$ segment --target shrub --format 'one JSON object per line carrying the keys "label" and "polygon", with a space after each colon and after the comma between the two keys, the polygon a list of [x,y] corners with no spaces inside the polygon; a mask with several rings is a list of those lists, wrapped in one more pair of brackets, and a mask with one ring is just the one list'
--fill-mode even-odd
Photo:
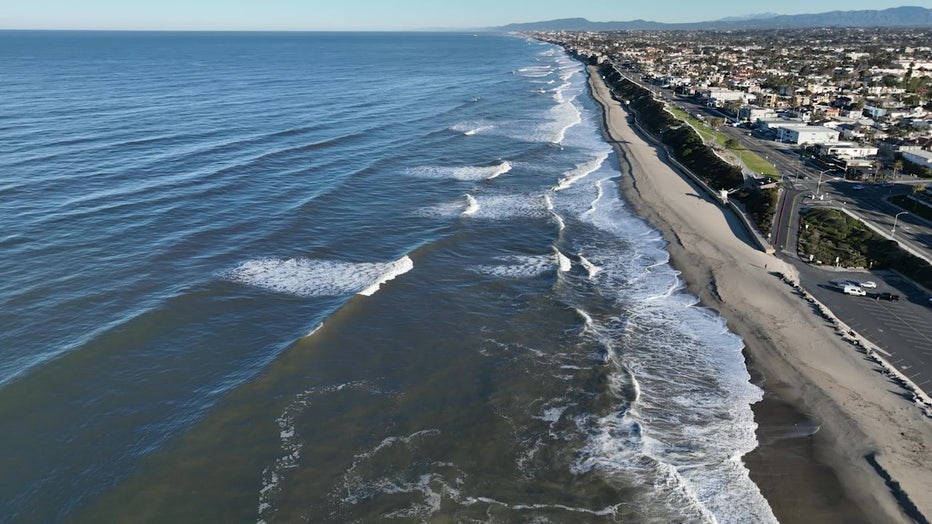
{"label": "shrub", "polygon": [[803,227],[800,231],[798,250],[803,255],[813,255],[814,260],[829,264],[834,264],[835,258],[839,257],[839,265],[847,267],[865,267],[894,269],[926,287],[932,287],[932,266],[923,260],[900,249],[897,243],[873,232],[865,227],[862,223],[839,210],[828,208],[817,208],[806,211],[802,216]]}

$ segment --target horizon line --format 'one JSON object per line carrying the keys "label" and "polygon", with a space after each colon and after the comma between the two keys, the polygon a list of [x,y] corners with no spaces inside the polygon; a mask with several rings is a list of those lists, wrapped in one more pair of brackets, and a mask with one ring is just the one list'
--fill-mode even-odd
{"label": "horizon line", "polygon": [[0,32],[12,32],[17,31],[28,32],[53,31],[68,32],[211,32],[240,33],[244,32],[265,33],[308,33],[317,32],[370,33],[417,32],[480,32],[491,33],[498,32],[493,28],[452,28],[448,29],[438,28],[390,29],[171,29],[97,28],[0,28]]}

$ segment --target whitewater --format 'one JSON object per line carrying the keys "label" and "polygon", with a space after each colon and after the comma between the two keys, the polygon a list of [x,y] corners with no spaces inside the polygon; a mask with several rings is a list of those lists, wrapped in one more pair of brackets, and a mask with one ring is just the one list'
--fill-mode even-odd
{"label": "whitewater", "polygon": [[[0,413],[8,429],[0,487],[1,513],[19,522],[165,520],[348,522],[382,520],[680,522],[774,522],[774,517],[740,459],[757,445],[750,405],[762,399],[745,366],[742,340],[684,289],[659,233],[631,211],[618,192],[619,159],[603,138],[583,67],[552,46],[510,36],[442,34],[49,34],[20,34],[0,51],[16,80],[2,89],[19,112],[0,114],[0,136],[11,153],[0,157],[4,257],[0,341]],[[54,65],[58,81],[43,81]]]}

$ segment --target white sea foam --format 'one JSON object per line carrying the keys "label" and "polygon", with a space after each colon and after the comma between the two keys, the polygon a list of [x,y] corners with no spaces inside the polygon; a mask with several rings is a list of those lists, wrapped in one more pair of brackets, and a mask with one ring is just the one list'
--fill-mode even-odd
{"label": "white sea foam", "polygon": [[501,175],[509,172],[512,168],[512,164],[507,161],[504,161],[496,167],[486,178],[488,179],[492,179],[496,178]]}
{"label": "white sea foam", "polygon": [[590,332],[594,330],[594,321],[590,314],[583,310],[579,308],[575,308],[575,312],[583,319],[584,323],[585,331],[590,331]]}
{"label": "white sea foam", "polygon": [[[618,194],[613,172],[589,184],[610,154],[601,144],[587,145],[585,125],[566,134],[566,143],[591,150],[594,157],[566,172],[545,204],[548,211],[579,219],[560,243],[574,245],[574,260],[589,273],[590,283],[618,302],[617,314],[576,306],[585,326],[579,333],[581,341],[607,350],[603,357],[608,374],[605,394],[618,399],[617,409],[594,413],[561,413],[560,425],[575,424],[586,442],[578,450],[572,471],[578,474],[595,471],[651,487],[634,505],[645,508],[642,521],[669,521],[671,514],[689,522],[776,522],[767,503],[751,480],[740,458],[757,445],[751,404],[760,398],[761,391],[751,384],[741,352],[742,340],[727,331],[723,321],[714,313],[697,306],[697,298],[683,292],[683,283],[669,263],[663,236],[630,211]],[[578,183],[588,175],[587,183]]]}
{"label": "white sea foam", "polygon": [[388,265],[380,276],[371,284],[358,293],[362,295],[370,296],[379,290],[381,285],[413,269],[413,262],[407,255]]}
{"label": "white sea foam", "polygon": [[389,436],[384,438],[373,448],[355,455],[352,464],[344,473],[342,484],[333,494],[344,505],[352,506],[385,495],[416,495],[417,497],[403,497],[405,506],[382,514],[382,519],[404,519],[425,520],[440,510],[443,499],[460,500],[459,486],[463,483],[460,473],[454,464],[448,462],[418,461],[417,466],[405,463],[398,468],[385,468],[385,461],[392,461],[392,456],[399,452],[403,454],[416,454],[422,441],[440,436],[441,432],[436,429],[426,429],[404,436]]}
{"label": "white sea foam", "polygon": [[552,133],[549,142],[557,144],[561,144],[564,140],[569,129],[578,125],[582,122],[582,114],[578,105],[574,102],[576,95],[569,96],[563,95],[565,100],[559,103],[548,111],[547,114],[551,122],[545,125],[545,130]]}
{"label": "white sea foam", "polygon": [[378,393],[380,392],[366,382],[358,381],[309,389],[297,395],[276,420],[279,430],[280,447],[282,454],[274,462],[263,469],[262,479],[262,485],[258,493],[258,523],[265,523],[274,517],[274,501],[281,492],[283,482],[288,471],[297,468],[300,462],[302,448],[304,444],[295,426],[295,418],[319,397],[340,392],[347,389],[361,389]]}
{"label": "white sea foam", "polygon": [[477,194],[475,198],[479,208],[473,216],[477,218],[497,220],[518,217],[543,218],[548,215],[540,196],[513,194]]}
{"label": "white sea foam", "polygon": [[[463,200],[460,200],[445,202],[421,209],[413,213],[417,216],[426,217],[452,217],[463,214],[464,211]],[[468,210],[469,201],[467,200],[466,204]]]}
{"label": "white sea foam", "polygon": [[[416,476],[399,474],[374,478],[365,478],[348,474],[339,496],[340,504],[350,506],[385,495],[415,495],[419,498],[407,496],[402,498],[390,497],[395,500],[405,500],[407,505],[399,509],[381,514],[379,520],[429,521],[434,514],[440,511],[443,499],[460,500],[462,496],[458,487],[462,480],[457,478],[448,481],[442,473],[428,472]],[[450,464],[438,463],[433,466],[440,470],[452,469]]]}
{"label": "white sea foam", "polygon": [[555,207],[552,199],[549,193],[545,193],[543,198],[544,198],[545,207],[550,214],[551,214],[558,226],[558,231],[563,231],[565,228],[565,222],[563,218],[560,214],[555,211]]}
{"label": "white sea foam", "polygon": [[618,514],[618,510],[623,504],[619,504],[595,510],[588,508],[569,506],[561,504],[511,504],[488,497],[468,497],[464,502],[465,505],[473,505],[479,503],[495,506],[504,507],[513,510],[539,510],[543,509],[550,510],[557,509],[569,512],[585,514],[604,517]]}
{"label": "white sea foam", "polygon": [[348,471],[352,472],[358,468],[364,462],[369,460],[382,451],[398,445],[409,447],[418,440],[429,437],[435,437],[440,436],[441,432],[437,429],[427,429],[418,431],[406,436],[392,436],[386,437],[376,445],[373,449],[359,453],[354,456],[354,460]]}
{"label": "white sea foam", "polygon": [[[598,417],[582,416],[578,423],[589,438],[573,466],[575,473],[598,470],[641,479],[654,487],[642,505],[665,505],[672,512],[706,522],[775,522],[770,508],[750,479],[740,457],[756,446],[755,426],[750,404],[760,399],[761,391],[751,384],[740,353],[742,345],[741,339],[728,332],[723,321],[712,312],[693,306],[695,299],[681,300],[682,292],[658,301],[645,303],[634,310],[633,318],[610,332],[610,337],[624,339],[626,353],[611,356],[616,371],[609,377],[609,387],[621,399],[634,397],[627,409]],[[595,330],[611,329],[611,325],[594,318]],[[662,352],[646,348],[663,348]]]}
{"label": "white sea foam", "polygon": [[580,263],[587,271],[590,278],[594,278],[602,269],[602,268],[594,264],[581,255],[579,257]]}
{"label": "white sea foam", "polygon": [[572,264],[571,259],[561,252],[558,249],[554,248],[554,256],[558,267],[560,272],[567,272],[571,270]]}
{"label": "white sea foam", "polygon": [[467,204],[465,209],[462,214],[468,216],[473,215],[479,210],[479,206],[476,200],[472,195],[466,194],[465,197]]}
{"label": "white sea foam", "polygon": [[450,127],[450,130],[462,133],[467,136],[471,136],[495,129],[496,125],[483,121],[473,121],[469,122],[462,122]]}
{"label": "white sea foam", "polygon": [[424,178],[447,179],[454,179],[464,181],[475,181],[495,178],[511,170],[513,165],[506,161],[501,161],[495,164],[486,166],[465,166],[455,167],[425,166],[409,169],[405,172],[410,175]]}
{"label": "white sea foam", "polygon": [[516,73],[521,76],[531,78],[540,78],[548,76],[555,70],[551,65],[542,65],[540,66],[532,66],[518,69]]}
{"label": "white sea foam", "polygon": [[533,256],[513,255],[515,256],[500,257],[495,260],[499,263],[492,265],[482,265],[474,267],[473,270],[479,273],[501,278],[514,279],[520,279],[533,278],[553,270],[553,257],[544,255],[538,256]]}
{"label": "white sea foam", "polygon": [[252,260],[245,262],[228,273],[227,277],[236,282],[274,292],[304,297],[339,296],[354,293],[369,295],[377,291],[380,285],[412,269],[414,264],[409,257],[405,256],[400,259],[389,263],[359,263],[303,258],[276,259],[272,258]]}
{"label": "white sea foam", "polygon": [[557,406],[542,410],[541,414],[535,417],[541,420],[552,423],[559,421],[563,414],[567,409],[568,406]]}
{"label": "white sea foam", "polygon": [[554,90],[553,99],[558,104],[563,104],[567,102],[567,97],[566,99],[565,92],[573,85],[569,82],[565,82]]}
{"label": "white sea foam", "polygon": [[315,334],[323,327],[323,323],[319,323],[319,324],[304,336],[308,337],[312,336]]}
{"label": "white sea foam", "polygon": [[557,185],[553,187],[553,191],[559,191],[567,189],[575,182],[586,177],[600,168],[608,157],[608,152],[599,152],[594,159],[587,162],[575,165],[575,168],[566,173],[565,177],[561,178]]}

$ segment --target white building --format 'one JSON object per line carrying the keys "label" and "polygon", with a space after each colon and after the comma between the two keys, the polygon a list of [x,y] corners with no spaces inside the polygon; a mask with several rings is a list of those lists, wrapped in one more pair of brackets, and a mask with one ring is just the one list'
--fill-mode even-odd
{"label": "white building", "polygon": [[739,119],[752,122],[758,120],[774,120],[778,117],[776,111],[771,108],[764,108],[756,106],[744,106],[739,111]]}
{"label": "white building", "polygon": [[780,129],[807,127],[807,123],[796,120],[776,119],[758,118],[756,121],[756,125],[761,129],[765,131],[775,131],[779,133]]}
{"label": "white building", "polygon": [[917,150],[915,151],[902,151],[901,154],[904,160],[917,165],[928,168],[932,168],[932,152],[923,150]]}
{"label": "white building", "polygon": [[732,101],[737,101],[744,103],[747,93],[740,91],[736,91],[719,88],[709,88],[700,94],[706,99],[709,106],[719,107],[723,106],[725,102]]}
{"label": "white building", "polygon": [[821,126],[795,126],[793,127],[781,127],[777,129],[777,140],[784,143],[801,144],[823,144],[837,142],[839,137],[839,131]]}
{"label": "white building", "polygon": [[840,158],[862,158],[873,157],[877,155],[879,151],[879,147],[869,146],[863,146],[858,144],[843,142],[836,143],[822,144],[820,147],[820,153],[824,155],[833,155]]}

